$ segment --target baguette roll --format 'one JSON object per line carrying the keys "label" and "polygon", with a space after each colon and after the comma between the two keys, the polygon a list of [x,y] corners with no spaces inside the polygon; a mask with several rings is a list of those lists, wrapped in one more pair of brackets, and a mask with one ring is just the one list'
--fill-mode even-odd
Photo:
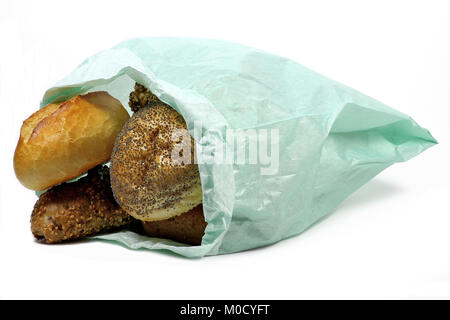
{"label": "baguette roll", "polygon": [[64,102],[50,104],[39,110],[23,122],[18,143],[14,155],[14,170],[19,181],[26,187],[33,190],[44,190],[55,185],[77,177],[97,165],[109,160],[116,136],[129,118],[128,113],[119,101],[111,96],[106,92],[102,91],[76,96]]}

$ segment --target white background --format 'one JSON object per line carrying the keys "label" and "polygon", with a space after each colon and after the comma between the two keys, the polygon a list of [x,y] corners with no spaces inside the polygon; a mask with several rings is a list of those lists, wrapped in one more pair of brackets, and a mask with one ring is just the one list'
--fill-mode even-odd
{"label": "white background", "polygon": [[[116,1],[10,1],[0,0],[0,106],[1,110],[0,141],[0,298],[244,298],[450,298],[450,148],[450,1],[272,1]],[[325,75],[351,86],[410,115],[421,125],[429,129],[440,143],[412,160],[389,168],[342,203],[331,216],[301,235],[268,247],[236,254],[190,260],[150,251],[132,251],[116,245],[94,242],[51,246],[35,243],[30,231],[29,218],[36,197],[15,179],[12,160],[21,122],[36,110],[45,90],[66,75],[87,57],[128,38],[138,36],[192,36],[226,39],[256,47],[290,58]]]}

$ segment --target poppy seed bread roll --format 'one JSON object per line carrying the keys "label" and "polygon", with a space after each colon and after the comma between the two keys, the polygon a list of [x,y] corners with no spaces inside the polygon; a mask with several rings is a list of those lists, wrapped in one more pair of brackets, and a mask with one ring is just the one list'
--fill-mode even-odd
{"label": "poppy seed bread roll", "polygon": [[[194,156],[194,141],[190,136],[183,118],[172,107],[160,102],[144,107],[135,112],[119,134],[112,153],[110,170],[111,178],[111,186],[116,200],[126,212],[135,218],[144,221],[154,221],[167,219],[187,212],[202,202],[202,191],[199,173],[197,164],[193,164]],[[180,146],[180,141],[187,141],[176,155],[182,156],[188,156],[189,161],[184,162],[173,157],[173,151]]]}
{"label": "poppy seed bread roll", "polygon": [[23,122],[20,133],[20,137],[14,155],[14,167],[17,178],[26,187],[33,190],[43,190],[76,177],[99,164],[103,163],[109,159],[117,135],[129,117],[128,113],[119,101],[103,91],[76,96],[64,102],[50,104],[39,110]]}

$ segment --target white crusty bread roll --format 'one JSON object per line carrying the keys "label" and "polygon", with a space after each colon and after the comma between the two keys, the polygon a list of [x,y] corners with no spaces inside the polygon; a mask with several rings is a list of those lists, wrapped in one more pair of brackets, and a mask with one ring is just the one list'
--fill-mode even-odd
{"label": "white crusty bread roll", "polygon": [[19,139],[14,156],[14,167],[17,178],[26,187],[33,190],[43,190],[78,176],[95,166],[104,162],[109,159],[117,135],[130,116],[119,101],[111,96],[106,92],[100,91],[74,97],[64,102],[50,104],[36,112],[23,122]]}

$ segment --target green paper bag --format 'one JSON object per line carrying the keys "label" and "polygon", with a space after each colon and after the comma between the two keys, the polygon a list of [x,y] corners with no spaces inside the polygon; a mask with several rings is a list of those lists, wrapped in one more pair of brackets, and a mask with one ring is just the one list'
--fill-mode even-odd
{"label": "green paper bag", "polygon": [[[198,257],[235,252],[267,245],[298,234],[329,213],[349,195],[391,164],[408,160],[437,143],[428,131],[420,127],[410,117],[335,81],[326,78],[288,59],[238,44],[215,40],[176,38],[140,38],[126,41],[87,59],[68,76],[45,93],[41,106],[90,91],[105,90],[118,99],[126,106],[135,82],[143,84],[164,102],[176,109],[183,116],[198,147],[196,151],[203,191],[203,208],[207,225],[201,246],[190,246],[163,239],[152,238],[127,231],[92,237],[118,243],[133,249],[168,250],[186,257]],[[217,163],[211,160],[211,156],[223,149],[231,132],[252,132],[277,133],[267,143],[277,154],[276,166],[269,170],[266,162],[233,162]],[[241,140],[237,148],[245,151],[259,143],[260,136],[256,135],[256,144],[250,139]]]}

